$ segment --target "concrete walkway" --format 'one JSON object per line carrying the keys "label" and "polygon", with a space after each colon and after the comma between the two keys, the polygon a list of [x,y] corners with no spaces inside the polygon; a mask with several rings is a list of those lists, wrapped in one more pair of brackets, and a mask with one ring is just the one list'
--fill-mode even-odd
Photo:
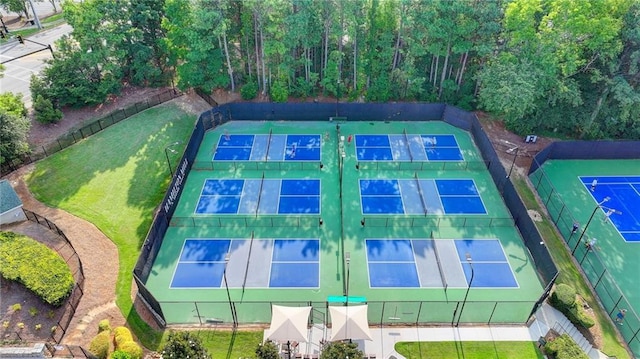
{"label": "concrete walkway", "polygon": [[[535,314],[535,318],[529,326],[521,325],[514,325],[462,326],[457,328],[449,326],[425,327],[405,327],[371,328],[372,340],[353,340],[368,358],[399,359],[405,358],[394,350],[396,343],[418,341],[425,342],[434,341],[528,341],[537,342],[540,337],[544,337],[551,328],[561,333],[567,332],[591,359],[604,359],[609,358],[591,346],[588,342],[562,314],[545,302]],[[331,335],[331,329],[320,325],[315,325],[309,329],[309,343],[300,343],[295,350],[300,358],[315,358],[319,357],[321,346]],[[282,350],[286,352],[286,344],[282,344]],[[264,339],[268,338],[268,330],[266,330]]]}

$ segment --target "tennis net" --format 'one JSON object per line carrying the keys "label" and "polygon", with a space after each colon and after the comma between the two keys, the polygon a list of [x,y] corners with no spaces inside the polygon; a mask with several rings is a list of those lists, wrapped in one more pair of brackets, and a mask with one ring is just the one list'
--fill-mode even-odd
{"label": "tennis net", "polygon": [[263,172],[261,179],[260,185],[258,193],[258,197],[256,207],[255,213],[256,217],[258,216],[259,212],[260,204],[262,196],[263,189],[265,176],[265,173]]}
{"label": "tennis net", "polygon": [[272,129],[270,129],[269,133],[269,137],[268,137],[266,150],[265,155],[265,161],[268,161],[270,148],[271,144],[272,136]]}
{"label": "tennis net", "polygon": [[418,178],[417,172],[413,174],[417,185],[418,192],[423,209],[425,215],[427,215],[427,211],[428,212],[426,203],[424,199],[424,192],[423,192],[419,177]]}
{"label": "tennis net", "polygon": [[441,281],[445,291],[446,292],[448,285],[445,277],[440,258],[437,244],[436,244],[433,231],[431,231],[431,238],[434,250],[435,258],[436,256],[436,261],[441,279]]}
{"label": "tennis net", "polygon": [[251,256],[252,248],[254,240],[254,231],[251,231],[251,236],[249,250],[248,257],[246,263],[246,265],[242,287],[243,293],[245,289],[248,272]]}
{"label": "tennis net", "polygon": [[412,154],[411,147],[409,142],[408,137],[406,130],[406,128],[404,128],[403,131],[404,138],[406,147],[407,147],[408,152],[410,159],[410,160],[412,163],[414,159]]}

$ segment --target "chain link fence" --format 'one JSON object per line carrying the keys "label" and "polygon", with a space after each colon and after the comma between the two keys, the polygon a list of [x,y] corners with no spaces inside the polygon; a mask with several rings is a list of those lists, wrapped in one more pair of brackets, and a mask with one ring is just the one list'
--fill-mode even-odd
{"label": "chain link fence", "polygon": [[62,244],[54,248],[68,265],[75,281],[75,285],[68,299],[64,305],[63,313],[58,321],[56,331],[52,330],[50,339],[56,343],[60,343],[66,332],[83,295],[85,278],[81,261],[73,246],[62,230],[47,218],[29,210],[23,209],[26,216],[29,221],[36,223],[46,228],[60,238]]}

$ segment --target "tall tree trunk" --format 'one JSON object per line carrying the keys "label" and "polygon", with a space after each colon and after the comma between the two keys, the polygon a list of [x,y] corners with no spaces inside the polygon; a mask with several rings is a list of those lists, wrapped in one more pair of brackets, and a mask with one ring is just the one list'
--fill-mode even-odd
{"label": "tall tree trunk", "polygon": [[357,32],[354,36],[353,47],[353,86],[354,92],[357,91]]}
{"label": "tall tree trunk", "polygon": [[247,58],[247,67],[249,78],[250,80],[252,76],[252,69],[251,64],[252,64],[250,52],[251,51],[249,43],[248,36],[245,35],[246,44]]}
{"label": "tall tree trunk", "polygon": [[263,85],[263,89],[262,91],[263,95],[266,95],[267,88],[267,84],[266,67],[265,63],[264,42],[264,37],[263,32],[261,27],[260,30],[260,39],[261,59],[262,69]]}
{"label": "tall tree trunk", "polygon": [[323,56],[322,71],[322,78],[324,78],[326,72],[326,68],[328,61],[328,49],[329,37],[330,25],[330,21],[325,21],[324,32]]}
{"label": "tall tree trunk", "polygon": [[582,131],[580,135],[580,139],[582,139],[586,133],[590,130],[598,115],[602,107],[603,102],[604,102],[608,95],[610,91],[610,87],[608,85],[603,91],[601,95],[597,101],[596,106],[594,110],[591,114],[587,123],[585,127]]}
{"label": "tall tree trunk", "polygon": [[255,49],[256,71],[256,80],[258,84],[258,88],[262,87],[261,86],[260,75],[260,54],[259,50],[258,31],[258,20],[257,15],[254,11],[254,35]]}
{"label": "tall tree trunk", "polygon": [[433,80],[432,78],[434,88],[437,87],[437,79],[439,63],[439,55],[435,55],[435,66]]}
{"label": "tall tree trunk", "polygon": [[464,54],[462,64],[460,71],[460,74],[457,83],[457,89],[458,91],[461,89],[461,85],[463,81],[465,70],[466,72],[466,66],[468,58],[469,53],[467,50]]}
{"label": "tall tree trunk", "polygon": [[393,71],[398,65],[400,55],[399,52],[400,44],[402,35],[404,20],[404,8],[405,6],[403,2],[401,6],[399,30],[398,31],[395,47],[391,71]]}
{"label": "tall tree trunk", "polygon": [[310,63],[310,59],[308,46],[307,48],[306,45],[303,51],[304,61],[305,77],[305,79],[308,83],[310,80],[310,67],[309,69]]}
{"label": "tall tree trunk", "polygon": [[223,36],[223,42],[225,54],[227,65],[228,73],[230,78],[231,90],[233,92],[235,92],[235,86],[233,74],[233,70],[231,64],[228,48],[226,36],[226,31],[223,31],[222,38]]}
{"label": "tall tree trunk", "polygon": [[440,84],[438,94],[438,99],[440,99],[443,91],[443,83],[446,77],[448,62],[450,54],[450,50],[451,46],[450,39],[447,44],[447,49],[442,72],[440,80]]}

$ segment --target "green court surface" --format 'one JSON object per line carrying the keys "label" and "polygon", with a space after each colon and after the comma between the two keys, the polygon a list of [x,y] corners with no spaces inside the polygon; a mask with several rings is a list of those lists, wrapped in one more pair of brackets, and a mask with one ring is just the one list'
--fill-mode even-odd
{"label": "green court surface", "polygon": [[[614,319],[620,308],[633,309],[636,313],[640,313],[640,288],[637,277],[640,272],[640,241],[635,237],[640,229],[637,219],[640,214],[640,195],[632,187],[638,185],[621,183],[606,184],[615,180],[634,182],[640,179],[640,160],[547,160],[542,167],[546,178],[539,169],[531,175],[531,181],[538,191],[542,200],[546,204],[550,214],[558,226],[575,258],[581,265],[609,315]],[[628,313],[625,319],[625,325],[619,329],[624,332],[640,326],[636,318]],[[597,238],[595,251],[588,251],[584,244],[590,238]],[[596,177],[600,180],[593,192],[589,189],[591,177]],[[575,234],[571,234],[571,227],[574,220],[580,225]],[[611,198],[604,203],[600,202],[607,197]],[[625,233],[628,239],[624,239],[621,233]],[[613,210],[607,218],[608,209]],[[577,241],[582,236],[582,242]],[[599,208],[599,201],[603,209]],[[629,332],[630,337],[634,334]]]}
{"label": "green court surface", "polygon": [[[270,322],[271,304],[290,305],[313,305],[313,321],[326,319],[327,306],[342,303],[328,303],[328,298],[334,296],[364,297],[369,306],[369,323],[449,323],[460,318],[460,323],[524,323],[543,291],[532,260],[489,173],[484,166],[478,166],[482,159],[469,133],[440,121],[424,122],[260,122],[236,121],[227,123],[206,133],[183,191],[146,285],[160,304],[168,323],[232,322],[229,300],[236,311],[238,323],[266,323]],[[476,286],[492,280],[488,269],[493,263],[465,262],[464,255],[450,262],[451,254],[439,253],[445,260],[437,266],[416,254],[415,263],[430,265],[431,271],[418,271],[419,280],[448,278],[445,272],[450,269],[463,274],[463,284],[430,286],[371,287],[370,276],[372,251],[365,243],[365,239],[412,239],[437,242],[447,248],[456,240],[497,240],[516,284],[510,287]],[[284,179],[320,179],[320,213],[296,215],[272,214],[194,214],[206,179],[239,179],[261,181]],[[416,182],[416,177],[422,180],[473,180],[487,214],[363,214],[359,180],[394,179]],[[408,161],[379,163],[356,160],[355,136],[366,134],[393,134],[403,136],[415,134],[453,135],[461,152],[468,167],[459,163],[433,161],[428,164]],[[172,288],[172,282],[186,239],[241,239],[255,247],[249,263],[240,265],[232,259],[225,265],[228,291],[223,282],[198,288]],[[321,161],[292,161],[260,163],[248,161],[212,163],[220,138],[241,134],[270,135],[291,134],[313,134],[321,137]],[[307,287],[243,287],[241,277],[247,282],[247,268],[252,267],[249,280],[269,270],[270,259],[262,256],[271,239],[319,239],[318,285]],[[469,291],[467,285],[475,267],[476,278]],[[212,266],[221,269],[221,259],[219,255]],[[394,263],[391,259],[383,268],[393,268]],[[464,249],[465,241],[456,243]],[[351,260],[346,264],[346,252]]]}

